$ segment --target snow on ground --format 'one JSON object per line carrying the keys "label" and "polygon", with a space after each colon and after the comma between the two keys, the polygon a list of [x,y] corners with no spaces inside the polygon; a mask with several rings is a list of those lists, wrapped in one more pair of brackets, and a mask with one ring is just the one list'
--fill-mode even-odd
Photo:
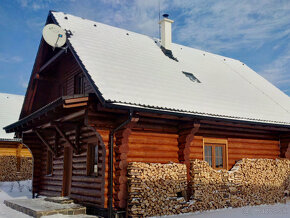
{"label": "snow on ground", "polygon": [[25,215],[25,214],[12,209],[8,207],[4,204],[4,200],[15,199],[27,199],[32,197],[31,188],[31,180],[25,180],[27,181],[11,182],[0,182],[0,218],[16,218],[14,217],[21,218],[31,218],[31,216]]}
{"label": "snow on ground", "polygon": [[[186,214],[171,216],[164,216],[164,218],[191,218],[189,217],[198,218],[260,218],[290,218],[290,201],[286,204],[267,205],[238,208],[230,208],[208,211]],[[31,190],[31,179],[26,181],[14,182],[0,182],[0,218],[32,218],[29,216],[24,214],[10,208],[3,204],[4,200],[15,199],[27,199],[32,197]],[[55,215],[50,218],[68,218],[67,216],[63,215]]]}
{"label": "snow on ground", "polygon": [[167,216],[163,216],[163,218],[191,218],[189,217],[198,218],[289,218],[290,216],[290,201],[286,204],[265,205],[257,206],[250,206],[239,208],[227,208],[223,209],[192,213],[179,215]]}

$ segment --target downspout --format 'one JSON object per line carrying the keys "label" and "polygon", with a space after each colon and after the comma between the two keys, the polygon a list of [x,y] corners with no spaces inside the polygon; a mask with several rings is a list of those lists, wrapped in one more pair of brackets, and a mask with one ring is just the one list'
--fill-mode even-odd
{"label": "downspout", "polygon": [[123,127],[129,123],[132,119],[133,115],[133,111],[131,109],[130,112],[128,119],[122,123],[117,127],[116,128],[111,130],[110,133],[110,147],[109,152],[110,162],[110,166],[109,170],[110,172],[109,189],[109,218],[113,218],[113,154],[114,136],[115,132],[116,132]]}

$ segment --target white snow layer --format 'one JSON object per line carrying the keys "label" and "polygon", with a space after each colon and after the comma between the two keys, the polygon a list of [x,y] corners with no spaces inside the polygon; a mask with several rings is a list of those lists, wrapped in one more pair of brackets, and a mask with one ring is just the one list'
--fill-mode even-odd
{"label": "white snow layer", "polygon": [[11,182],[0,182],[0,218],[29,218],[30,216],[12,209],[8,207],[4,204],[4,200],[17,199],[28,199],[32,197],[31,188],[31,180],[25,180],[27,181]]}

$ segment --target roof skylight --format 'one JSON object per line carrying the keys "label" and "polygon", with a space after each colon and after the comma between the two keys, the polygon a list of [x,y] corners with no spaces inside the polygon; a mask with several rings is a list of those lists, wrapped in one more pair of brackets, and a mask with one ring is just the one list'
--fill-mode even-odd
{"label": "roof skylight", "polygon": [[197,79],[193,74],[188,72],[182,71],[183,74],[187,77],[193,82],[201,83],[200,80]]}

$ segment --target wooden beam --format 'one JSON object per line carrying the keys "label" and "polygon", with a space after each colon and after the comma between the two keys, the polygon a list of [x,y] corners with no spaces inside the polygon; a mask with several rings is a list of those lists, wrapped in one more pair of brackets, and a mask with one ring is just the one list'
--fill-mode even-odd
{"label": "wooden beam", "polygon": [[43,71],[58,59],[61,55],[65,53],[65,50],[62,50],[60,51],[46,62],[43,66],[42,64],[42,68],[41,66],[38,72],[38,74],[42,72]]}
{"label": "wooden beam", "polygon": [[[187,170],[187,179],[189,183],[190,177],[190,173],[189,175],[190,169],[190,145],[194,138],[194,136],[198,131],[200,127],[200,122],[196,120],[192,123],[183,123],[185,124],[179,126],[179,130],[178,145],[179,150],[178,151],[178,156],[179,162],[186,164]],[[191,191],[189,187],[188,190],[188,195],[187,197],[189,198],[191,194]]]}
{"label": "wooden beam", "polygon": [[43,136],[41,134],[37,129],[34,129],[34,131],[38,137],[45,146],[47,146],[48,149],[55,155],[56,155],[55,152],[52,147],[51,147],[49,143],[47,143]]}
{"label": "wooden beam", "polygon": [[64,103],[63,108],[70,108],[79,107],[86,106],[89,104],[87,102],[84,102],[80,103],[69,104],[65,104]]}
{"label": "wooden beam", "polygon": [[262,130],[270,131],[283,132],[283,131],[288,132],[290,131],[290,128],[277,127],[273,126],[267,126],[260,124],[262,125],[254,124],[240,124],[240,123],[216,121],[210,120],[202,120],[200,121],[201,125],[206,124],[220,126],[224,126],[233,127],[249,129]]}
{"label": "wooden beam", "polygon": [[115,171],[116,175],[114,179],[114,191],[117,195],[114,195],[114,203],[117,208],[126,208],[127,204],[127,195],[128,197],[127,190],[127,166],[128,164],[127,159],[127,155],[129,151],[129,137],[132,131],[132,129],[136,124],[139,120],[139,118],[137,117],[132,117],[131,122],[130,122],[121,129],[115,133],[116,141],[115,140],[116,146],[114,147],[115,157]]}
{"label": "wooden beam", "polygon": [[89,97],[82,97],[78,98],[74,98],[68,99],[65,100],[65,104],[70,104],[74,103],[87,102],[89,99]]}
{"label": "wooden beam", "polygon": [[290,159],[290,134],[286,135],[280,135],[280,157],[282,158],[286,158]]}
{"label": "wooden beam", "polygon": [[[83,116],[85,116],[86,112],[86,110],[84,109],[78,111],[62,117],[58,119],[57,119],[54,121],[53,122],[64,122],[68,123],[69,120],[70,122],[70,120],[79,118]],[[41,124],[30,129],[23,131],[23,133],[31,133],[33,132],[33,128],[37,129],[43,129],[53,127],[51,122],[46,122],[48,123]]]}
{"label": "wooden beam", "polygon": [[52,124],[63,139],[72,147],[75,152],[76,152],[78,151],[74,143],[72,143],[62,130],[61,130],[59,125],[56,123],[54,123]]}

